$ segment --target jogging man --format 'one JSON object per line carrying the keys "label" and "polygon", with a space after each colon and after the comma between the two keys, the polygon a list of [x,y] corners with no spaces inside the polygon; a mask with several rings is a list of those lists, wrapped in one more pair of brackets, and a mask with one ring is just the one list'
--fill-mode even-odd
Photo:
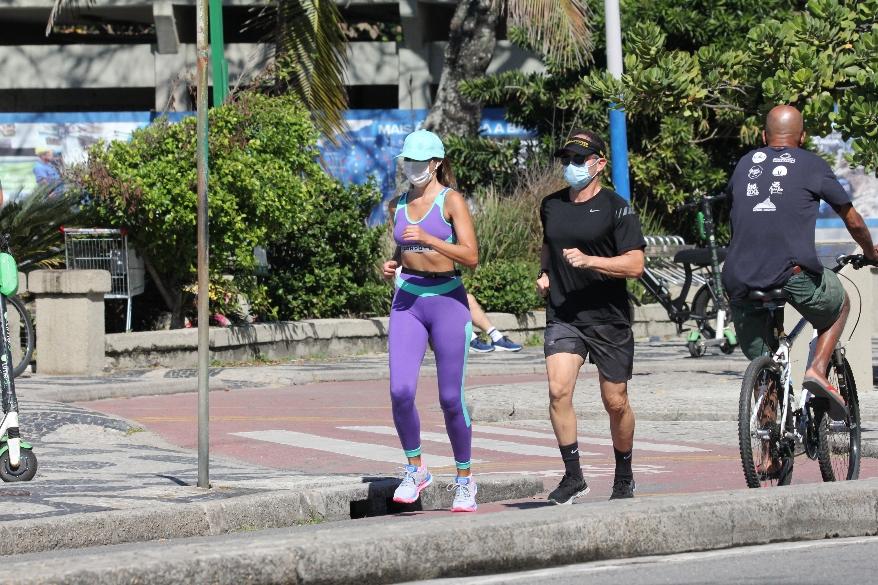
{"label": "jogging man", "polygon": [[843,330],[849,311],[849,301],[838,277],[830,270],[825,270],[818,259],[815,244],[815,226],[821,199],[826,201],[842,219],[848,231],[869,260],[878,260],[878,255],[864,221],[830,167],[822,158],[801,148],[806,138],[801,113],[792,106],[780,105],[768,113],[763,134],[764,147],[749,152],[738,163],[727,187],[731,202],[732,237],[722,274],[724,286],[731,300],[732,317],[740,346],[749,360],[778,348],[778,341],[765,323],[765,313],[746,299],[750,291],[783,288],[786,298],[814,327],[818,334],[814,355],[803,380],[803,386],[813,394],[829,399],[832,417],[843,418],[846,411],[844,402],[837,389],[831,386],[825,375],[831,356]]}
{"label": "jogging man", "polygon": [[576,418],[572,400],[577,376],[586,358],[597,366],[601,394],[610,422],[616,465],[611,499],[633,497],[635,486],[631,464],[635,419],[627,396],[627,381],[632,377],[634,342],[631,327],[631,313],[625,278],[640,278],[644,267],[644,242],[639,220],[627,202],[615,192],[601,186],[600,175],[607,165],[604,142],[591,131],[575,130],[555,155],[564,167],[564,176],[569,186],[542,199],[541,218],[544,233],[537,287],[541,295],[548,297],[544,348],[550,395],[550,416],[565,468],[565,474],[557,488],[549,494],[549,500],[556,504],[567,504],[589,491],[579,464]]}

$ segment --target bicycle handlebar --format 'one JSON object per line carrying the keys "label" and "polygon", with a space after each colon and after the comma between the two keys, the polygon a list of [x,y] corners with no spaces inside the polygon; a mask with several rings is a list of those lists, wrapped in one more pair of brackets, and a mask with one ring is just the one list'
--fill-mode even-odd
{"label": "bicycle handlebar", "polygon": [[860,269],[866,266],[873,266],[878,267],[878,262],[868,259],[862,254],[853,254],[849,255],[840,255],[836,258],[837,266],[834,271],[836,272],[846,265],[851,265],[855,269]]}
{"label": "bicycle handlebar", "polygon": [[727,198],[727,194],[723,193],[716,195],[705,195],[694,198],[680,205],[677,209],[679,210],[700,207],[704,201],[709,203],[723,200]]}

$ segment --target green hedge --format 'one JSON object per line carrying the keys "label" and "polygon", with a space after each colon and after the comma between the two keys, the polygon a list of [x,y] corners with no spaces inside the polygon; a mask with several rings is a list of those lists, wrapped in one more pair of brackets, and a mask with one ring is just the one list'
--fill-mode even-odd
{"label": "green hedge", "polygon": [[496,260],[477,267],[476,271],[465,276],[465,285],[486,311],[520,314],[543,306],[543,301],[536,291],[535,284],[538,267],[536,263],[512,260]]}

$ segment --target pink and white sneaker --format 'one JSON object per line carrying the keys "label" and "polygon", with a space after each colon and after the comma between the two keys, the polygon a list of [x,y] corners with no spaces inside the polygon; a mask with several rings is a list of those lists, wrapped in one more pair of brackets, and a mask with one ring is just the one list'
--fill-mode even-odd
{"label": "pink and white sneaker", "polygon": [[400,484],[394,492],[393,501],[399,503],[411,504],[417,501],[421,492],[429,486],[433,480],[432,476],[424,465],[417,467],[413,465],[404,465],[405,474]]}
{"label": "pink and white sneaker", "polygon": [[456,477],[455,482],[448,486],[449,491],[454,489],[455,493],[451,510],[453,512],[473,512],[477,511],[476,495],[477,491],[475,480],[471,477]]}

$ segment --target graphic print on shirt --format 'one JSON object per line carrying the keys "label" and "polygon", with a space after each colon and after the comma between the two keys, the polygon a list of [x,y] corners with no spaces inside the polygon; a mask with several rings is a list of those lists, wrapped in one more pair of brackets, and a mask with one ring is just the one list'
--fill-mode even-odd
{"label": "graphic print on shirt", "polygon": [[763,170],[762,166],[758,165],[754,165],[749,169],[748,174],[748,178],[752,180],[759,178],[762,174]]}
{"label": "graphic print on shirt", "polygon": [[796,160],[790,152],[785,152],[779,156],[772,159],[772,162],[774,163],[795,164]]}
{"label": "graphic print on shirt", "polygon": [[780,184],[780,181],[774,181],[770,187],[769,190],[770,195],[780,194],[783,193],[783,189]]}
{"label": "graphic print on shirt", "polygon": [[772,172],[773,176],[779,177],[786,176],[787,172],[787,168],[784,166],[780,165],[780,166],[775,167]]}
{"label": "graphic print on shirt", "polygon": [[746,196],[748,197],[759,196],[759,191],[757,183],[748,183],[747,185]]}
{"label": "graphic print on shirt", "polygon": [[753,209],[754,212],[776,211],[776,207],[771,201],[770,196],[760,203],[756,205]]}
{"label": "graphic print on shirt", "polygon": [[752,162],[756,164],[762,163],[762,162],[766,160],[767,156],[765,153],[756,151],[753,155],[752,158]]}

